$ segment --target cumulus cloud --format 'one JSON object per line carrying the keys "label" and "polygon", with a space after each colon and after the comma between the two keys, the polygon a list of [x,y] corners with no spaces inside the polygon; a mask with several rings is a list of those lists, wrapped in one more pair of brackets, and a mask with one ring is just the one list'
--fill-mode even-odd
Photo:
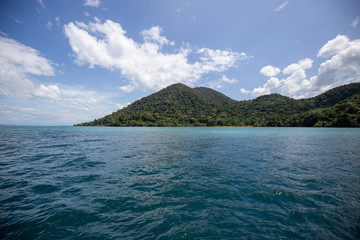
{"label": "cumulus cloud", "polygon": [[84,5],[84,6],[88,6],[97,7],[100,5],[100,0],[85,0]]}
{"label": "cumulus cloud", "polygon": [[352,82],[356,82],[360,81],[360,39],[355,40],[351,41],[348,37],[342,35],[338,35],[335,39],[327,42],[320,50],[318,54],[319,57],[332,57],[321,64],[318,70],[318,75],[311,78],[311,84],[313,92],[319,93],[340,85],[347,84]]}
{"label": "cumulus cloud", "polygon": [[317,55],[317,57],[325,57],[323,58],[329,57],[333,55],[335,55],[341,52],[341,51],[349,46],[349,41],[348,37],[342,35],[338,35],[337,37],[327,42],[319,51]]}
{"label": "cumulus cloud", "polygon": [[259,96],[269,94],[271,93],[270,89],[271,90],[280,86],[280,80],[278,78],[272,77],[264,84],[264,85],[254,89],[251,93],[251,95],[256,97]]}
{"label": "cumulus cloud", "polygon": [[[55,75],[55,70],[51,61],[42,56],[40,52],[30,47],[24,45],[12,39],[0,37],[0,73],[0,94],[2,102],[0,102],[0,122],[4,123],[9,122],[16,123],[16,117],[12,119],[13,116],[22,116],[27,119],[35,119],[41,122],[42,120],[41,115],[45,120],[45,114],[47,117],[52,110],[52,117],[51,121],[62,119],[64,114],[69,117],[66,123],[74,123],[74,121],[86,120],[91,116],[108,113],[108,108],[103,106],[103,101],[106,101],[106,94],[100,94],[95,92],[57,84],[37,84],[30,80],[34,76],[46,76],[50,77]],[[31,104],[33,107],[24,107],[14,106],[13,103],[17,105],[27,104]],[[49,110],[49,101],[51,108]],[[13,113],[21,115],[12,115]],[[3,102],[7,101],[11,103]]]}
{"label": "cumulus cloud", "polygon": [[259,72],[265,76],[269,77],[273,77],[280,73],[282,71],[279,68],[271,66],[272,65],[269,65],[264,67],[260,70],[261,71]]}
{"label": "cumulus cloud", "polygon": [[275,77],[277,75],[282,71],[278,68],[270,65],[267,65],[260,70],[260,73],[265,76],[269,77],[269,78],[265,84],[256,88],[251,91],[250,90],[240,89],[240,93],[247,94],[251,93],[251,95],[256,97],[258,96],[270,94],[272,89],[278,88],[281,84],[281,80]]}
{"label": "cumulus cloud", "polygon": [[300,60],[296,63],[291,64],[284,69],[283,72],[284,75],[290,75],[290,76],[284,79],[282,83],[283,84],[281,93],[288,96],[298,97],[296,96],[300,94],[302,95],[311,92],[309,81],[307,78],[305,69],[306,70],[311,68],[313,63],[313,59],[308,58]]}
{"label": "cumulus cloud", "polygon": [[[313,60],[309,58],[302,59],[284,68],[282,72],[284,76],[281,80],[273,78],[271,78],[264,85],[254,89],[252,92],[252,96],[257,96],[270,93],[270,90],[279,87],[281,90],[281,94],[296,98],[310,97],[324,92],[332,88],[342,85],[360,81],[360,39],[350,40],[347,36],[341,35],[337,35],[334,39],[330,40],[321,48],[317,54],[317,57],[321,59],[328,59],[320,64],[317,75],[308,78],[306,74],[306,70],[311,69],[313,65]],[[264,67],[261,71],[265,76],[271,76],[269,68]]]}
{"label": "cumulus cloud", "polygon": [[[205,74],[212,72],[223,72],[234,66],[238,61],[250,58],[244,53],[239,53],[228,50],[215,50],[207,48],[201,48],[194,51],[188,44],[173,53],[167,53],[162,51],[162,45],[174,45],[174,42],[169,41],[166,37],[161,35],[161,28],[156,26],[142,32],[144,39],[144,43],[139,43],[126,36],[126,32],[119,23],[108,20],[103,23],[96,19],[88,24],[81,22],[71,22],[64,26],[65,33],[76,58],[75,60],[78,65],[89,64],[90,68],[98,66],[111,70],[118,70],[129,82],[128,84],[120,87],[121,90],[129,92],[135,89],[139,89],[148,90],[152,89],[157,90],[167,86],[173,83],[184,83],[190,85],[197,81]],[[198,60],[190,63],[189,54]]]}
{"label": "cumulus cloud", "polygon": [[243,88],[241,88],[240,91],[242,94],[249,94],[252,92],[249,90],[247,90]]}

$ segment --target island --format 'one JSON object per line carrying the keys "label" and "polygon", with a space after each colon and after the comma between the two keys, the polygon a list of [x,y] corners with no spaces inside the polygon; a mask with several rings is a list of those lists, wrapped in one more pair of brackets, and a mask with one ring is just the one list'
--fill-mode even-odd
{"label": "island", "polygon": [[251,100],[241,101],[234,100],[215,90],[204,87],[198,87],[192,88],[180,83],[169,86],[155,93],[140,99],[129,105],[111,114],[95,120],[75,125],[76,126],[111,126],[115,127],[138,126],[230,126],[299,127],[360,127],[360,83],[353,83],[334,88],[314,97],[305,99],[294,99],[278,94],[272,94],[261,96]]}

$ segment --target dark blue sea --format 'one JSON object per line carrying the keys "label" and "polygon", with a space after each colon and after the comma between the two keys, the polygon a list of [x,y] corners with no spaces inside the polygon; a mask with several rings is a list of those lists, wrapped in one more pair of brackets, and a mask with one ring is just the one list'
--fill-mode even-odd
{"label": "dark blue sea", "polygon": [[308,239],[360,239],[360,129],[296,128],[117,128],[95,127],[22,127],[1,126],[0,131],[0,239]]}

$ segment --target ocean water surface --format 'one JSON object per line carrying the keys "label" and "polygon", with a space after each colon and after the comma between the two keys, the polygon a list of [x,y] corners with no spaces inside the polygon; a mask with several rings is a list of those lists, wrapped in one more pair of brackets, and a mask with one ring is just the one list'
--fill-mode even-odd
{"label": "ocean water surface", "polygon": [[0,239],[360,239],[360,129],[294,128],[117,128],[95,127],[23,127],[0,126]]}

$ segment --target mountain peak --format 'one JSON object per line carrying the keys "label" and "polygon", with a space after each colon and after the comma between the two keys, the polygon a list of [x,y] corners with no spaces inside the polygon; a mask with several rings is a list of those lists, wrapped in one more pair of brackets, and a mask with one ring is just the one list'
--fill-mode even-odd
{"label": "mountain peak", "polygon": [[354,83],[333,89],[314,98],[297,100],[278,94],[272,94],[259,97],[253,100],[245,101],[236,101],[215,90],[204,87],[191,88],[181,83],[176,83],[148,96],[138,100],[126,107],[102,118],[87,123],[79,124],[82,126],[347,126],[360,127],[360,101],[358,101],[360,94],[360,83]]}
{"label": "mountain peak", "polygon": [[176,83],[172,84],[162,89],[162,90],[167,89],[191,89],[190,87],[182,83]]}

